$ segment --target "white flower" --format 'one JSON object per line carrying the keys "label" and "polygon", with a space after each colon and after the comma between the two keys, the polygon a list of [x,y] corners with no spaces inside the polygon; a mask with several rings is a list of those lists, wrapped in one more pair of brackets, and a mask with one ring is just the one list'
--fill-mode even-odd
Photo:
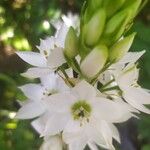
{"label": "white flower", "polygon": [[68,15],[62,15],[61,19],[57,20],[55,20],[51,21],[52,25],[57,29],[61,29],[60,28],[63,23],[64,22],[69,28],[71,26],[75,28],[75,29],[79,29],[80,23],[79,16],[77,14],[73,14],[70,12],[68,13],[66,14]]}
{"label": "white flower", "polygon": [[46,100],[47,104],[49,108],[53,114],[49,119],[46,124],[45,130],[42,135],[47,136],[55,135],[63,131],[63,136],[65,143],[69,144],[70,150],[82,150],[88,144],[95,143],[103,147],[108,148],[113,148],[112,143],[112,137],[119,141],[119,136],[116,128],[111,124],[114,122],[121,122],[127,119],[122,119],[124,116],[129,115],[128,109],[125,109],[124,105],[114,102],[102,97],[97,97],[95,88],[86,82],[82,81],[73,88],[71,92],[62,94],[57,94],[53,95]]}
{"label": "white flower", "polygon": [[61,28],[56,32],[55,37],[52,36],[44,40],[41,40],[40,46],[37,46],[37,47],[40,51],[40,53],[36,52],[16,52],[18,56],[24,60],[26,62],[35,67],[33,68],[31,68],[24,73],[22,75],[26,77],[33,78],[41,77],[42,76],[50,73],[54,71],[60,66],[64,63],[66,62],[63,52],[64,44],[67,33],[69,28],[64,24],[62,24]]}
{"label": "white flower", "polygon": [[110,71],[111,69],[111,73],[113,73],[114,75],[114,73],[118,74],[118,72],[119,72],[129,63],[133,64],[137,62],[137,61],[145,52],[145,50],[144,50],[140,52],[129,52],[125,54],[123,58],[116,63],[111,65],[109,69]]}
{"label": "white flower", "polygon": [[20,88],[28,99],[28,100],[23,103],[21,108],[19,110],[16,116],[16,118],[23,119],[27,119],[34,118],[43,114],[47,109],[47,107],[45,103],[45,99],[46,99],[50,96],[55,93],[65,91],[63,90],[68,90],[68,88],[66,84],[65,84],[63,80],[56,75],[55,74],[51,74],[49,75],[41,78],[41,84],[27,84],[23,86],[20,87]]}
{"label": "white flower", "polygon": [[50,137],[46,139],[45,139],[41,147],[40,146],[40,150],[63,150],[63,142],[60,136],[58,135]]}
{"label": "white flower", "polygon": [[132,106],[137,109],[143,112],[150,114],[150,110],[143,105],[145,105],[150,104],[150,94],[144,89],[139,86],[137,82],[138,81],[139,71],[134,64],[130,64],[126,66],[122,71],[116,78],[116,80],[118,84],[122,91],[123,98]]}

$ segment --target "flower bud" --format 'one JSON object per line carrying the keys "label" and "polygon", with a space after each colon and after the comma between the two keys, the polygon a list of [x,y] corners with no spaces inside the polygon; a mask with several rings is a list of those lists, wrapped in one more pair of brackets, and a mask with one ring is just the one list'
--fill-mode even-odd
{"label": "flower bud", "polygon": [[129,0],[131,1],[126,1],[125,5],[124,6],[127,10],[131,10],[132,12],[130,15],[130,19],[132,19],[137,15],[139,7],[140,7],[142,0]]}
{"label": "flower bud", "polygon": [[97,10],[95,9],[98,9],[101,5],[102,4],[102,0],[89,0],[88,2],[88,6],[90,12],[91,10],[93,12]]}
{"label": "flower bud", "polygon": [[108,44],[108,45],[120,38],[121,34],[122,35],[126,28],[126,26],[129,20],[131,12],[130,10],[124,11],[124,10],[120,12],[115,15],[110,19],[106,25],[106,27],[103,35],[103,39],[104,43]]}
{"label": "flower bud", "polygon": [[73,27],[70,27],[70,28],[67,34],[65,41],[65,50],[64,51],[65,55],[69,57],[69,58],[73,58],[77,55],[78,51],[78,40],[77,36]]}
{"label": "flower bud", "polygon": [[122,7],[125,1],[126,0],[104,0],[104,4],[103,4],[105,8],[107,16],[108,17],[112,16],[114,13]]}
{"label": "flower bud", "polygon": [[137,33],[134,33],[130,35],[119,41],[110,48],[110,55],[109,57],[110,61],[115,62],[120,60],[129,50],[133,42],[134,38],[136,34]]}
{"label": "flower bud", "polygon": [[85,43],[86,44],[89,46],[92,46],[96,44],[98,41],[103,31],[104,26],[105,22],[105,20],[106,16],[105,11],[104,9],[101,9],[97,11],[89,21],[87,24],[86,23],[83,29],[84,33],[84,38],[83,36]]}
{"label": "flower bud", "polygon": [[99,72],[104,66],[107,60],[108,54],[108,50],[106,46],[102,45],[99,45],[95,47],[84,59],[81,63],[81,70],[83,74],[84,75],[89,78],[91,78],[98,74]]}

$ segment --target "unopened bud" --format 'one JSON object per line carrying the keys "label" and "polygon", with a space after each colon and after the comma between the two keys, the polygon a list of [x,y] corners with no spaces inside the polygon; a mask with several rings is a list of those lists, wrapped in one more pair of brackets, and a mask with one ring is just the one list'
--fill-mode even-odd
{"label": "unopened bud", "polygon": [[102,0],[89,0],[88,2],[88,6],[90,12],[91,10],[93,12],[97,10],[95,9],[98,9],[101,5],[102,4]]}
{"label": "unopened bud", "polygon": [[125,1],[126,0],[104,0],[104,4],[103,4],[106,10],[107,17],[110,17],[111,16],[122,7]]}
{"label": "unopened bud", "polygon": [[137,15],[139,7],[140,7],[142,0],[129,0],[131,1],[126,1],[125,5],[124,6],[127,10],[131,10],[130,19],[132,19]]}
{"label": "unopened bud", "polygon": [[134,33],[130,35],[119,41],[110,48],[110,55],[109,57],[110,61],[115,62],[119,61],[129,50],[133,42],[134,38],[136,34]]}
{"label": "unopened bud", "polygon": [[103,43],[110,44],[112,43],[110,42],[113,42],[120,38],[124,31],[125,31],[127,23],[128,23],[130,17],[131,11],[127,10],[129,11],[124,11],[124,10],[118,13],[110,19],[106,25],[106,27],[103,35],[103,39],[105,42]]}
{"label": "unopened bud", "polygon": [[70,58],[72,58],[76,56],[78,52],[78,40],[77,36],[73,27],[70,27],[70,28],[67,34],[65,41],[65,50],[64,51],[65,55],[69,57]]}
{"label": "unopened bud", "polygon": [[103,45],[98,45],[100,46],[96,46],[84,59],[81,64],[81,70],[83,74],[84,75],[89,78],[91,78],[98,74],[99,72],[104,66],[107,60],[108,56],[108,51],[107,47]]}
{"label": "unopened bud", "polygon": [[85,11],[84,18],[84,22],[87,23],[95,12],[101,7],[102,1],[103,0],[88,0],[87,5],[87,7]]}
{"label": "unopened bud", "polygon": [[97,11],[89,21],[87,24],[86,23],[83,29],[84,33],[84,40],[86,45],[91,46],[95,45],[98,41],[103,31],[106,17],[105,10],[103,9],[101,9]]}

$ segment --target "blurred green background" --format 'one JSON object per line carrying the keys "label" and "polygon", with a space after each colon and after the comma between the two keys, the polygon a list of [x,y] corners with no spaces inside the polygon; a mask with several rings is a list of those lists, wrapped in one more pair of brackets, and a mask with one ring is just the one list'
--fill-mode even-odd
{"label": "blurred green background", "polygon": [[[48,36],[52,35],[54,31],[52,25],[50,24],[50,20],[54,20],[60,17],[61,13],[66,14],[71,11],[73,13],[80,13],[81,5],[82,7],[83,0],[0,0],[0,150],[37,150],[40,144],[41,144],[41,140],[33,129],[30,125],[30,121],[20,121],[13,119],[16,111],[18,110],[19,106],[17,102],[18,99],[23,100],[24,98],[23,94],[16,87],[29,82],[34,82],[34,81],[26,79],[20,76],[20,73],[25,71],[28,66],[21,59],[16,56],[15,51],[18,50],[22,51],[23,50],[37,50],[35,46],[39,44],[39,39]],[[150,2],[149,2],[136,19],[135,23],[132,29],[133,31],[137,31],[137,35],[131,50],[134,51],[140,51],[146,49],[147,51],[145,55],[141,58],[139,66],[141,67],[140,74],[141,74],[139,82],[144,88],[150,89]],[[150,150],[150,116],[143,114],[140,119],[137,123],[137,144],[139,150]]]}

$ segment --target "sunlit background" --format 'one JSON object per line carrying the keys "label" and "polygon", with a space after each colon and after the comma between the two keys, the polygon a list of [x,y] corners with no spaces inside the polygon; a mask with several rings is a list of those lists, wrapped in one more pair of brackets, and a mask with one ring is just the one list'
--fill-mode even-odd
{"label": "sunlit background", "polygon": [[[59,18],[61,14],[66,14],[69,12],[71,12],[79,15],[83,0],[0,0],[0,150],[37,150],[41,144],[41,140],[33,129],[30,125],[30,121],[19,121],[14,119],[15,114],[19,107],[18,100],[24,100],[25,98],[23,94],[16,87],[29,82],[35,82],[20,76],[20,73],[24,72],[29,66],[16,56],[15,52],[16,50],[23,51],[35,51],[38,49],[36,47],[39,43],[40,39],[51,35],[54,33],[54,29],[50,22]],[[150,1],[146,6],[139,15],[136,20],[135,24],[132,29],[133,31],[137,31],[137,35],[131,50],[134,51],[140,51],[146,49],[147,51],[145,55],[141,58],[139,66],[141,67],[140,75],[140,85],[146,88],[150,89]],[[150,118],[148,115],[142,114],[142,119],[137,121],[131,121],[124,125],[119,126],[121,132],[127,139],[135,148],[130,150],[150,150]],[[120,148],[123,150],[128,150],[124,148]]]}

